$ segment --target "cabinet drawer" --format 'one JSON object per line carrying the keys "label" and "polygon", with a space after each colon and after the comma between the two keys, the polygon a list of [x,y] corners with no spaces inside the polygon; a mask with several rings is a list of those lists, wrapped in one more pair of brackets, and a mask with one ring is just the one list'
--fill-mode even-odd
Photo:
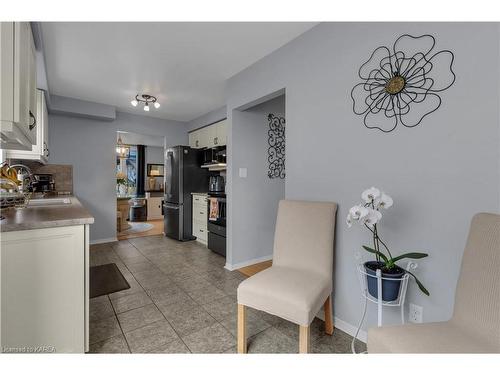
{"label": "cabinet drawer", "polygon": [[208,241],[207,240],[207,233],[206,224],[205,227],[202,227],[198,221],[194,221],[193,224],[193,228],[192,232],[193,236],[197,237],[198,239],[203,241],[204,242]]}
{"label": "cabinet drawer", "polygon": [[207,199],[206,196],[202,195],[193,195],[193,205],[198,204],[206,206]]}
{"label": "cabinet drawer", "polygon": [[195,227],[196,226],[201,228],[202,229],[207,229],[207,219],[205,218],[200,220],[196,218],[194,218],[193,223],[193,227]]}
{"label": "cabinet drawer", "polygon": [[193,217],[201,215],[200,216],[206,219],[207,215],[207,206],[205,205],[198,205],[198,204],[193,206]]}
{"label": "cabinet drawer", "polygon": [[193,214],[193,222],[195,221],[201,224],[204,223],[205,223],[204,226],[206,226],[207,216],[205,215],[200,215],[199,212],[196,216],[196,214]]}

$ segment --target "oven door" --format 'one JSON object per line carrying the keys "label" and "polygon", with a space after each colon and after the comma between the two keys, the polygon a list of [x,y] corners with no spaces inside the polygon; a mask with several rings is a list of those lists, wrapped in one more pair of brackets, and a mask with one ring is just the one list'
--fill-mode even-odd
{"label": "oven door", "polygon": [[226,237],[221,236],[212,232],[208,232],[208,242],[207,247],[214,252],[224,257],[226,257]]}
{"label": "oven door", "polygon": [[[224,197],[217,197],[209,195],[208,204],[208,221],[209,225],[211,223],[220,226],[225,227],[226,225],[226,198]],[[212,199],[216,199],[217,209],[217,217],[215,218],[211,217],[211,201]]]}

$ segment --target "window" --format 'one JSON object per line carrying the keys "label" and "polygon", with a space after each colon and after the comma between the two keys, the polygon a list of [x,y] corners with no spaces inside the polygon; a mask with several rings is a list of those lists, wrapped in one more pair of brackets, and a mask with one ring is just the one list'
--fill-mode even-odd
{"label": "window", "polygon": [[[117,191],[122,195],[131,195],[135,194],[137,185],[137,146],[126,145],[127,151],[124,157],[117,156],[116,159],[117,188]],[[124,185],[125,187],[120,188],[120,185]]]}

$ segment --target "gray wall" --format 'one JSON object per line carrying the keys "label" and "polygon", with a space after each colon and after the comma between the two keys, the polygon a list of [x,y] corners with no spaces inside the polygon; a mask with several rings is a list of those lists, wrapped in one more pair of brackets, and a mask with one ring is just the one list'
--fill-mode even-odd
{"label": "gray wall", "polygon": [[91,226],[90,233],[91,241],[116,238],[116,195],[115,162],[116,130],[131,131],[147,135],[165,136],[167,146],[187,143],[187,135],[185,124],[180,122],[163,120],[118,112],[116,120],[111,122],[56,115],[49,115],[49,140],[51,152],[50,162],[54,164],[73,164],[74,192],[95,218],[95,223]]}
{"label": "gray wall", "polygon": [[[228,252],[235,252],[236,239],[244,235],[240,227],[231,227],[231,221],[238,221],[246,213],[236,210],[237,202],[246,198],[237,170],[244,140],[238,133],[240,129],[232,115],[234,109],[281,89],[286,88],[287,146],[286,197],[292,199],[334,201],[339,204],[336,229],[335,305],[335,316],[348,324],[357,325],[363,305],[357,281],[355,253],[363,251],[359,248],[371,240],[367,231],[356,227],[348,229],[344,221],[349,207],[360,201],[360,191],[373,185],[381,188],[394,197],[395,205],[386,213],[380,226],[381,235],[395,253],[410,250],[429,252],[429,258],[419,261],[418,274],[431,293],[430,298],[421,294],[413,282],[409,285],[408,300],[424,307],[424,321],[446,320],[451,316],[458,274],[471,216],[480,211],[500,212],[499,139],[499,31],[497,24],[451,23],[326,23],[319,25],[230,79],[227,86],[227,101],[229,129],[228,210]],[[364,128],[361,117],[353,114],[350,91],[357,81],[357,70],[378,45],[391,45],[396,38],[405,33],[419,35],[430,33],[436,37],[438,49],[451,49],[455,54],[454,69],[457,75],[455,85],[441,94],[443,101],[440,109],[426,118],[421,125],[411,129],[400,127],[388,134]],[[397,322],[396,312],[387,308],[384,323]],[[371,307],[368,313],[368,325],[375,325],[376,312]],[[478,72],[488,72],[488,81],[478,79]]]}
{"label": "gray wall", "polygon": [[116,109],[112,106],[99,103],[81,100],[68,97],[53,95],[49,95],[50,102],[49,111],[51,114],[66,115],[76,117],[90,118],[95,120],[112,121],[116,120]]}
{"label": "gray wall", "polygon": [[187,131],[189,132],[224,119],[227,117],[226,106],[218,108],[190,121],[186,123]]}
{"label": "gray wall", "polygon": [[275,224],[278,202],[285,197],[285,179],[271,179],[267,176],[268,168],[267,152],[268,148],[268,132],[269,128],[267,117],[269,113],[285,115],[285,98],[282,96],[244,111],[233,110],[233,124],[238,127],[233,134],[233,141],[239,145],[237,154],[233,159],[232,164],[235,169],[242,168],[247,168],[247,178],[239,178],[234,181],[233,188],[237,189],[240,199],[232,199],[233,209],[241,215],[234,216],[231,224],[234,231],[240,235],[233,237],[233,250],[231,254],[231,265],[236,265],[253,260],[272,256]]}

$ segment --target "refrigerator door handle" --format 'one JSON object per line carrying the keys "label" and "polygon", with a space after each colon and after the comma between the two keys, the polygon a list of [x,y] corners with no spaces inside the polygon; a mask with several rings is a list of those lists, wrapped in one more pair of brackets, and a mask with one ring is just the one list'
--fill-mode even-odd
{"label": "refrigerator door handle", "polygon": [[165,208],[177,210],[179,210],[179,206],[177,205],[173,205],[165,204],[165,206],[164,204]]}
{"label": "refrigerator door handle", "polygon": [[[167,163],[165,164],[169,164],[170,168],[170,178],[172,173],[174,167],[173,162],[173,153],[172,151],[168,151],[167,154]],[[170,194],[171,194],[171,182],[170,180],[168,184],[165,177],[165,183],[164,190],[165,188],[165,193]]]}

